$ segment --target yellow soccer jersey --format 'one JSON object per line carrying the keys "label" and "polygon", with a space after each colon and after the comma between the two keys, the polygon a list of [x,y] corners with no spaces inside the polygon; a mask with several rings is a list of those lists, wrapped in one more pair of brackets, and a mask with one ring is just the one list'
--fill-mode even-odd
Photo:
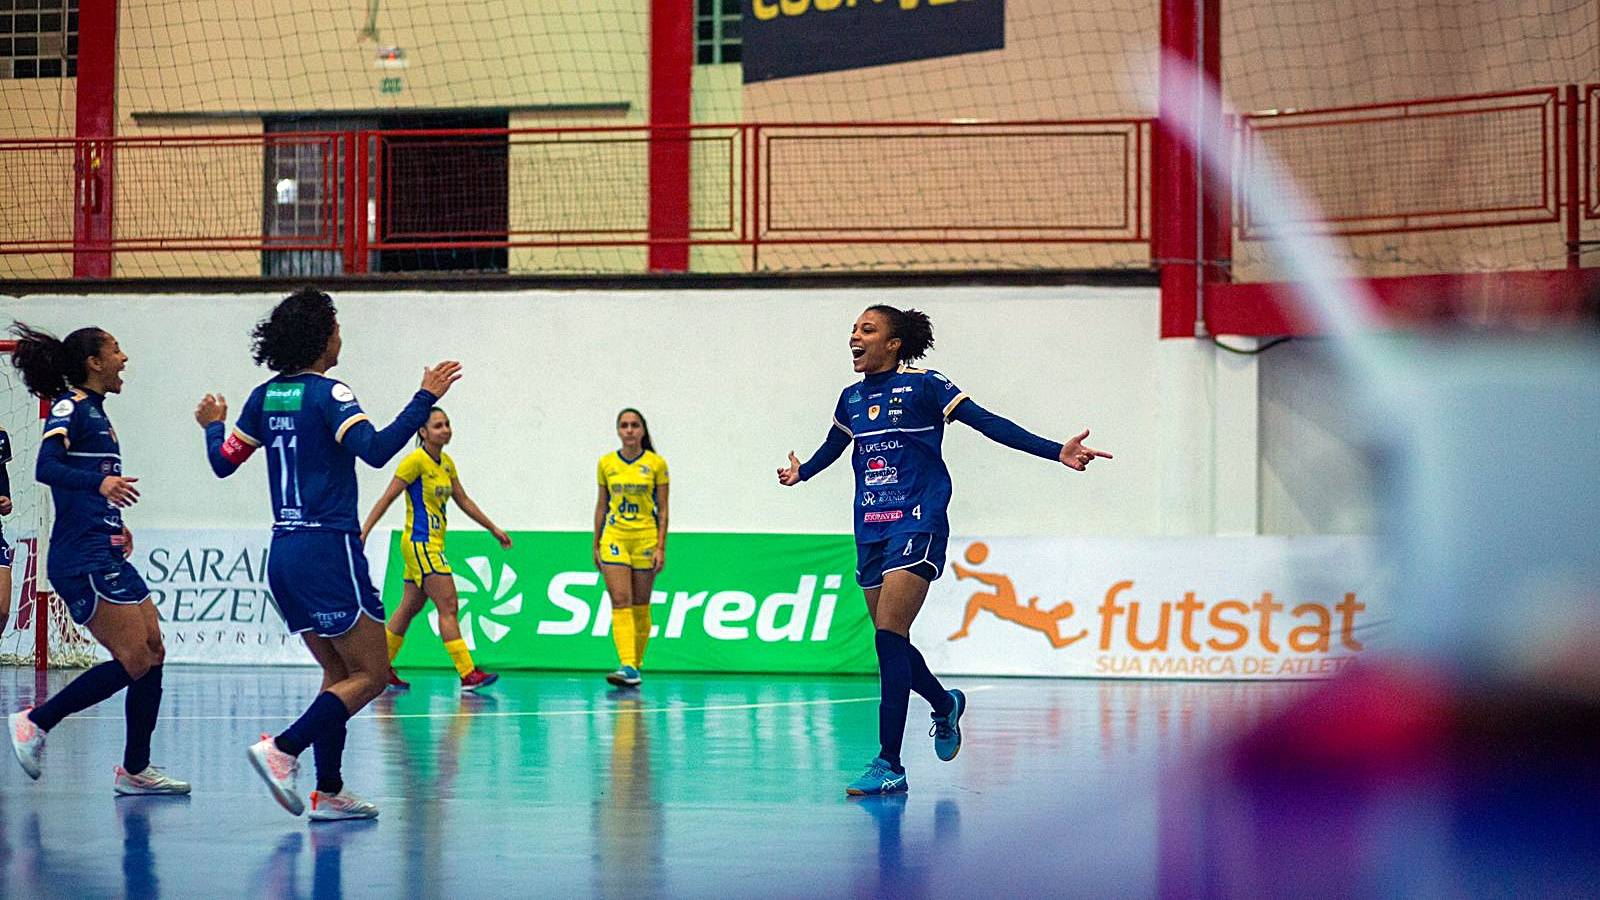
{"label": "yellow soccer jersey", "polygon": [[632,460],[624,459],[618,450],[599,458],[597,470],[598,483],[607,488],[609,495],[609,509],[606,521],[606,528],[622,532],[654,532],[657,527],[656,488],[669,483],[667,464],[663,458],[652,451],[643,451],[640,456]]}
{"label": "yellow soccer jersey", "polygon": [[457,476],[456,467],[448,454],[441,452],[441,460],[436,462],[420,446],[403,459],[396,471],[395,477],[406,483],[406,517],[409,524],[409,540],[413,542],[432,543],[442,547],[446,530],[447,508]]}

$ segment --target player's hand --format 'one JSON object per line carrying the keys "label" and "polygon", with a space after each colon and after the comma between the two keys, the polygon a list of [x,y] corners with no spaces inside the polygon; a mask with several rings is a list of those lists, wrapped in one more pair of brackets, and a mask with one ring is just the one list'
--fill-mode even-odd
{"label": "player's hand", "polygon": [[360,531],[359,539],[362,546],[364,547],[366,543],[370,533],[366,530]]}
{"label": "player's hand", "polygon": [[511,537],[504,531],[497,528],[490,531],[492,535],[500,545],[503,550],[510,550],[513,545]]}
{"label": "player's hand", "polygon": [[1077,471],[1084,471],[1090,463],[1096,458],[1113,459],[1112,454],[1101,451],[1086,446],[1081,442],[1091,434],[1087,429],[1064,444],[1058,460],[1063,464]]}
{"label": "player's hand", "polygon": [[800,461],[791,450],[788,455],[790,465],[786,468],[777,468],[777,475],[779,483],[784,486],[792,486],[800,482]]}
{"label": "player's hand", "polygon": [[665,561],[665,550],[663,546],[658,546],[654,554],[653,573],[660,573],[664,567]]}
{"label": "player's hand", "polygon": [[8,496],[0,496],[0,516],[10,515],[13,510],[13,504],[12,499]]}
{"label": "player's hand", "polygon": [[227,406],[224,396],[220,394],[213,395],[208,393],[202,399],[195,410],[195,418],[198,424],[203,428],[214,422],[224,422],[226,418]]}
{"label": "player's hand", "polygon": [[136,503],[140,495],[134,484],[139,478],[111,475],[104,478],[99,487],[99,493],[114,505],[120,507],[130,507]]}
{"label": "player's hand", "polygon": [[442,398],[453,384],[461,377],[462,366],[458,361],[446,360],[431,368],[425,367],[421,385],[421,389]]}
{"label": "player's hand", "polygon": [[593,560],[597,571],[603,571],[602,567],[600,547],[598,543],[593,546]]}
{"label": "player's hand", "polygon": [[122,553],[125,559],[131,558],[134,547],[134,540],[131,532],[125,524],[122,531],[123,542]]}

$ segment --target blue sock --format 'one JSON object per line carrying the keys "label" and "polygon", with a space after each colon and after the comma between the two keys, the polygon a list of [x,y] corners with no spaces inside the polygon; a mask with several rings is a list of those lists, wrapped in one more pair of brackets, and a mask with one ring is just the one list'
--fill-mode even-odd
{"label": "blue sock", "polygon": [[323,691],[313,702],[302,716],[276,737],[275,742],[278,749],[293,756],[298,756],[319,738],[343,727],[349,716],[343,702],[331,692]]}
{"label": "blue sock", "polygon": [[150,668],[146,675],[130,685],[125,695],[126,738],[123,767],[130,775],[142,772],[150,763],[151,737],[158,718],[162,691],[163,666],[157,665]]}
{"label": "blue sock", "polygon": [[343,785],[341,767],[347,729],[346,722],[340,722],[336,728],[318,737],[312,745],[316,770],[316,791],[326,794],[336,794],[342,791]]}
{"label": "blue sock", "polygon": [[880,757],[889,763],[897,773],[903,770],[900,757],[907,714],[911,681],[911,666],[908,651],[910,647],[908,639],[889,630],[876,630],[875,641],[880,669]]}
{"label": "blue sock", "polygon": [[68,716],[88,708],[110,697],[130,684],[132,680],[121,663],[113,659],[98,665],[81,674],[55,695],[32,711],[29,717],[36,725],[47,732]]}
{"label": "blue sock", "polygon": [[936,714],[944,717],[954,710],[954,699],[931,672],[920,652],[908,641],[906,645],[911,669],[911,689],[929,702]]}

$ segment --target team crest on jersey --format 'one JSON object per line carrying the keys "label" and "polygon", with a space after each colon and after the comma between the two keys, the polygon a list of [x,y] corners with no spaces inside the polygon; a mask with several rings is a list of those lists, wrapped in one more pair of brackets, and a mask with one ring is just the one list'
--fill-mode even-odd
{"label": "team crest on jersey", "polygon": [[868,416],[869,420],[876,420],[878,417],[881,410],[881,406],[877,404],[872,404],[868,410]]}
{"label": "team crest on jersey", "polygon": [[641,464],[639,467],[639,473],[644,476],[651,476],[651,468],[646,464]]}

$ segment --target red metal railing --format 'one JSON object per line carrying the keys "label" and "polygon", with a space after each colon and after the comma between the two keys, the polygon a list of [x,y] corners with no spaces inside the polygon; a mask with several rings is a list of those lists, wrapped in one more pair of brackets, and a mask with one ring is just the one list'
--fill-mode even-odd
{"label": "red metal railing", "polygon": [[1266,237],[1250,214],[1248,188],[1263,181],[1253,163],[1265,148],[1294,176],[1298,188],[1321,214],[1317,221],[1295,224],[1335,235],[1368,235],[1550,223],[1560,221],[1564,121],[1559,87],[1310,110],[1259,112],[1240,117],[1240,138],[1238,223],[1242,239]]}

